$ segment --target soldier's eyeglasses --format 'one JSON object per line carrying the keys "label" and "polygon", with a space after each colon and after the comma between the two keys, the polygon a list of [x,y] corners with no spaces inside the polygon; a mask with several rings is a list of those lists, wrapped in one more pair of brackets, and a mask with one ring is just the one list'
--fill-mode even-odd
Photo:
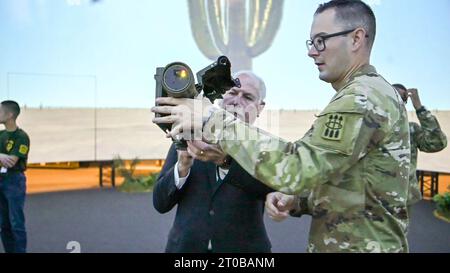
{"label": "soldier's eyeglasses", "polygon": [[334,37],[348,34],[357,29],[355,27],[354,29],[348,30],[330,34],[325,35],[321,35],[317,36],[311,40],[307,40],[306,43],[306,44],[308,51],[310,51],[313,45],[317,51],[320,52],[324,51],[326,48],[326,46],[325,41],[330,38]]}

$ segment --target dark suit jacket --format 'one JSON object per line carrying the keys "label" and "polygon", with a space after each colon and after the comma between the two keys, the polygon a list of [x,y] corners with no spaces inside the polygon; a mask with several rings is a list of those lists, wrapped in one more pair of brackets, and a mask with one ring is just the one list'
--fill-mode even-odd
{"label": "dark suit jacket", "polygon": [[208,251],[208,244],[211,239],[212,252],[240,253],[249,252],[270,252],[271,245],[264,226],[263,218],[265,195],[273,190],[252,177],[240,167],[237,163],[233,162],[227,175],[222,183],[216,182],[216,165],[195,160],[187,180],[179,191],[175,185],[174,176],[174,167],[177,161],[177,153],[173,145],[170,149],[161,173],[154,188],[153,197],[154,208],[161,213],[165,213],[171,210],[174,206],[178,205],[173,227],[170,231],[166,248],[166,252],[189,252],[200,253]]}

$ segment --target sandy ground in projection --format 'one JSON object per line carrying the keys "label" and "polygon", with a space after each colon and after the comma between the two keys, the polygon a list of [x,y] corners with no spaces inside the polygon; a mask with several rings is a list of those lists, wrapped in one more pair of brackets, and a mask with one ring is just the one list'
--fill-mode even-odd
{"label": "sandy ground in projection", "polygon": [[[28,109],[23,110],[18,122],[20,126],[29,133],[31,140],[31,148],[29,158],[29,163],[48,162],[75,161],[111,159],[118,155],[123,158],[131,159],[137,157],[141,159],[164,159],[171,142],[164,137],[164,133],[150,121],[154,115],[147,109],[99,109],[95,112],[91,109]],[[294,141],[305,133],[310,127],[318,111],[267,111],[260,118],[257,125],[287,140]],[[450,149],[446,148],[441,152],[432,154],[420,153],[419,158],[419,168],[427,170],[450,172]],[[450,110],[434,112],[446,134],[450,137]],[[409,113],[410,121],[418,121],[414,113]]]}

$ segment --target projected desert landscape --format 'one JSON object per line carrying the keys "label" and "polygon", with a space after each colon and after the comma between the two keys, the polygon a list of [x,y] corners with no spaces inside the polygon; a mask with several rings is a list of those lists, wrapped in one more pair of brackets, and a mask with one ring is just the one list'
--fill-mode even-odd
{"label": "projected desert landscape", "polygon": [[[149,109],[98,109],[95,114],[94,109],[41,109],[29,108],[24,109],[18,121],[19,125],[29,133],[31,140],[31,147],[29,159],[29,163],[79,161],[106,160],[112,159],[116,156],[126,159],[138,158],[143,159],[164,159],[171,142],[158,127],[151,123],[153,115]],[[319,111],[280,111],[268,110],[259,119],[258,125],[272,133],[290,141],[294,141],[304,134],[310,127]],[[450,149],[446,148],[441,152],[433,154],[420,153],[419,158],[419,168],[429,170],[444,172],[450,172]],[[445,133],[450,137],[450,111],[432,111],[437,117]],[[409,113],[409,120],[418,122],[415,113]]]}

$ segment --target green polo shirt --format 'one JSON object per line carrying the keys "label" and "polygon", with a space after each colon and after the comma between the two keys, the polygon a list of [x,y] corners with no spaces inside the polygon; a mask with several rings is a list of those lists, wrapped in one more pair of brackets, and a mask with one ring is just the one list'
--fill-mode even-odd
{"label": "green polo shirt", "polygon": [[8,169],[8,173],[13,172],[24,172],[26,169],[28,155],[29,151],[30,143],[29,137],[26,132],[19,128],[12,132],[10,132],[3,130],[0,131],[0,153],[16,156],[19,158],[18,162],[11,168]]}

